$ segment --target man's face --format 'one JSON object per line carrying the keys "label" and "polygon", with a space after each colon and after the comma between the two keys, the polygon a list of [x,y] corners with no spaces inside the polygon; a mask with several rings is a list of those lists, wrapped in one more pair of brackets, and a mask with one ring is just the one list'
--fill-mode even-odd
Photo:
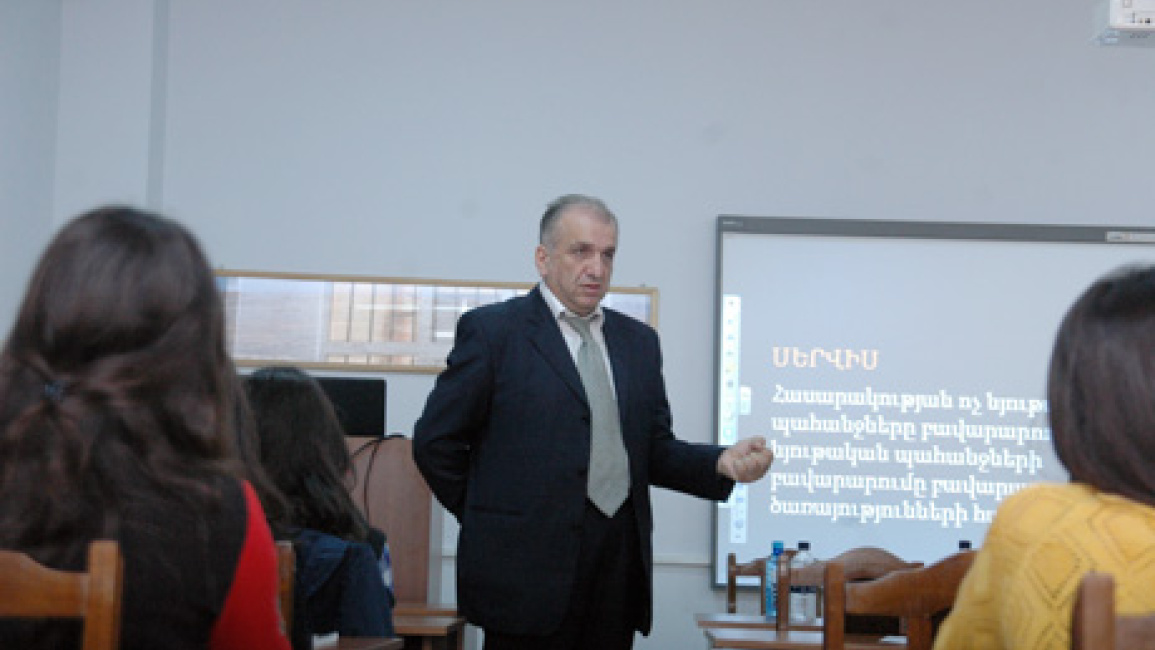
{"label": "man's face", "polygon": [[606,220],[591,206],[573,205],[563,211],[557,222],[552,246],[538,245],[535,254],[535,263],[544,282],[567,309],[578,315],[588,315],[595,309],[608,291],[617,244],[617,227]]}

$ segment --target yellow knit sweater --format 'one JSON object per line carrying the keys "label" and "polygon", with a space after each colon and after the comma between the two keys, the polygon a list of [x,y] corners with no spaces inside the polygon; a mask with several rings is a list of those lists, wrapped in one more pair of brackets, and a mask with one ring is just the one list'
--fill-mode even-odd
{"label": "yellow knit sweater", "polygon": [[1082,484],[1046,484],[1026,488],[1006,500],[1000,507],[973,566],[961,585],[955,607],[938,634],[934,650],[966,649],[1067,650],[1070,646],[1071,611],[1077,586],[1083,575],[1092,570],[1112,573],[1116,581],[1116,607],[1119,613],[1155,612],[1155,509],[1119,496],[1105,494]]}

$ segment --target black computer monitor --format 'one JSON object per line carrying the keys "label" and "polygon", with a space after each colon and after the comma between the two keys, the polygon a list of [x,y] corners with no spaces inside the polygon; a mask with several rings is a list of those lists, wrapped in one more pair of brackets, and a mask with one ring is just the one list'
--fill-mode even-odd
{"label": "black computer monitor", "polygon": [[368,436],[381,437],[386,434],[386,380],[382,378],[316,377],[321,386],[333,404],[347,436]]}

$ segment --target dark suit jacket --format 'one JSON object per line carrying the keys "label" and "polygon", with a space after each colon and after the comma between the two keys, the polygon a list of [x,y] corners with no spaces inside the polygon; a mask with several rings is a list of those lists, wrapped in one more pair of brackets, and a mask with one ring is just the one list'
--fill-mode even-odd
{"label": "dark suit jacket", "polygon": [[[459,320],[455,345],[415,427],[413,456],[436,497],[461,522],[457,562],[458,607],[473,624],[503,633],[536,635],[552,633],[565,615],[579,551],[590,445],[590,413],[578,372],[558,326],[538,288],[525,296],[472,310]],[[651,484],[718,500],[726,498],[734,485],[715,471],[722,448],[675,439],[662,374],[658,336],[649,326],[606,308],[603,330],[612,367],[631,479],[631,503],[634,508],[648,588],[636,597],[645,605],[641,631],[648,633],[652,616],[652,517],[649,490]]]}

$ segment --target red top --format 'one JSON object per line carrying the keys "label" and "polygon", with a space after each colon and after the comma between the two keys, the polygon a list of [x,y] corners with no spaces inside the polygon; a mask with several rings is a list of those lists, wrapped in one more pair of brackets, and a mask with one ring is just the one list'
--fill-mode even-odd
{"label": "red top", "polygon": [[247,520],[244,542],[236,567],[232,585],[227,595],[223,609],[213,628],[210,643],[210,650],[250,650],[254,649],[289,650],[290,645],[279,610],[277,557],[272,537],[260,504],[251,486],[246,482],[244,486]]}

